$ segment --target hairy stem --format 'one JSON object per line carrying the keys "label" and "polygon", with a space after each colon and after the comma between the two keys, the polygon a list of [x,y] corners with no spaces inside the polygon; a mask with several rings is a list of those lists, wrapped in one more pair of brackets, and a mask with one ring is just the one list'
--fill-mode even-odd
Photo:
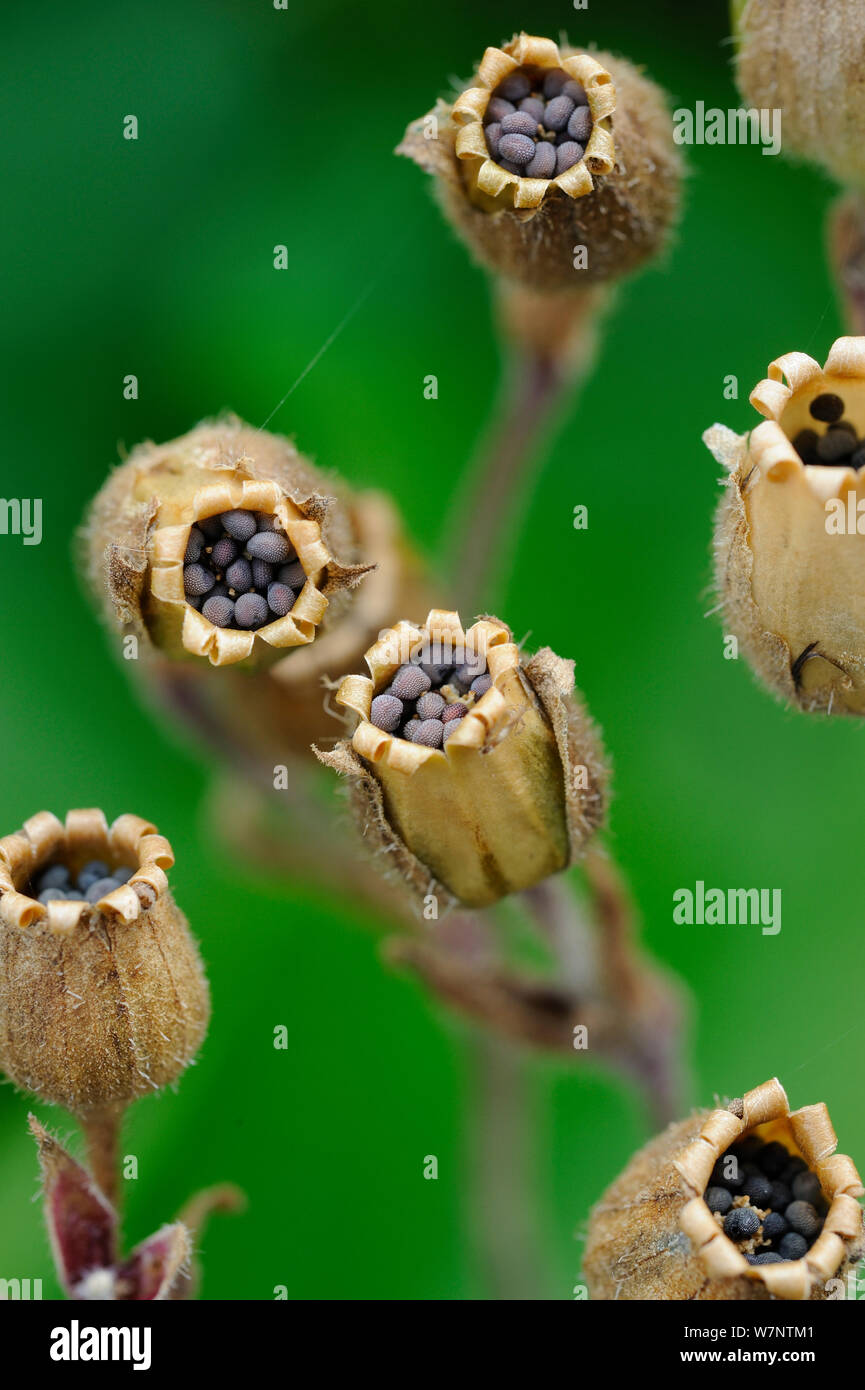
{"label": "hairy stem", "polygon": [[117,1210],[119,1203],[119,1149],[123,1107],[106,1107],[89,1113],[80,1120],[85,1139],[89,1169],[102,1193]]}

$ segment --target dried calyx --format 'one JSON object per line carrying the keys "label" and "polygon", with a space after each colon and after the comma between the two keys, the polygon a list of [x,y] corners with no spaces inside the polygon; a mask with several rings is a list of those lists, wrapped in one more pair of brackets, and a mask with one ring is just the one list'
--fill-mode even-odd
{"label": "dried calyx", "polygon": [[205,658],[215,666],[272,667],[292,649],[312,646],[323,626],[332,627],[350,607],[350,593],[371,569],[359,561],[350,494],[331,479],[323,479],[288,440],[248,426],[233,416],[204,424],[163,445],[143,444],[108,479],[93,503],[82,532],[85,564],[93,591],[116,624],[165,658]]}
{"label": "dried calyx", "polygon": [[721,1108],[699,1112],[671,1125],[637,1153],[592,1212],[583,1266],[592,1298],[628,1300],[676,1300],[826,1299],[844,1297],[844,1279],[865,1253],[862,1210],[857,1199],[865,1192],[853,1160],[836,1151],[838,1142],[826,1107],[822,1102],[791,1111],[783,1087],[775,1077]]}
{"label": "dried calyx", "polygon": [[719,424],[704,433],[704,442],[730,475],[718,510],[715,543],[717,585],[727,633],[735,635],[759,675],[777,694],[807,711],[861,715],[865,712],[865,544],[861,522],[865,481],[865,337],[847,336],[835,341],[823,366],[802,352],[789,352],[770,363],[767,376],[751,390],[749,400],[765,419],[742,436]]}
{"label": "dried calyx", "polygon": [[233,628],[245,631],[254,630],[283,617],[292,610],[306,581],[306,574],[295,549],[276,517],[269,513],[244,510],[232,510],[200,519],[190,530],[184,558],[184,590],[186,602],[219,628]]}
{"label": "dried calyx", "polygon": [[335,701],[357,718],[351,741],[340,742],[332,753],[317,752],[322,761],[350,778],[353,807],[368,844],[380,850],[380,861],[419,897],[444,889],[444,899],[482,907],[561,870],[580,856],[604,814],[605,770],[598,738],[574,691],[573,666],[546,649],[526,660],[504,622],[486,617],[465,631],[456,612],[432,609],[422,627],[403,621],[385,632],[365,656],[370,675],[345,677]]}
{"label": "dried calyx", "polygon": [[518,67],[495,88],[484,115],[484,132],[489,155],[506,171],[530,178],[549,179],[564,173],[583,158],[594,125],[585,87],[562,68],[527,67]]}

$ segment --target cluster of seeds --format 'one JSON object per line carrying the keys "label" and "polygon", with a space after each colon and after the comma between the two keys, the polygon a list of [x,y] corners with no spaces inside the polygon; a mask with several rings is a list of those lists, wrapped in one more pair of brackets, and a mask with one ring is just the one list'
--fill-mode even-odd
{"label": "cluster of seeds", "polygon": [[753,1135],[728,1150],[715,1166],[705,1196],[706,1203],[722,1220],[724,1232],[739,1246],[749,1264],[760,1265],[800,1259],[814,1243],[822,1228],[827,1209],[818,1178],[801,1158],[793,1155],[779,1142],[764,1143]]}
{"label": "cluster of seeds", "polygon": [[593,123],[584,87],[561,69],[532,70],[521,69],[510,74],[496,88],[488,104],[484,118],[486,143],[492,159],[509,172],[531,178],[552,179],[582,160],[592,129]]}
{"label": "cluster of seeds", "polygon": [[42,870],[27,890],[29,896],[34,896],[42,903],[61,900],[84,901],[94,904],[119,887],[127,883],[133,872],[131,868],[120,866],[112,869],[103,861],[96,860],[86,863],[75,876],[67,866],[61,863],[55,863]]}
{"label": "cluster of seeds", "polygon": [[841,397],[833,393],[823,393],[814,399],[810,406],[810,413],[815,422],[826,425],[825,433],[819,434],[815,428],[802,428],[791,442],[805,465],[849,466],[857,470],[865,466],[865,438],[861,438],[855,426],[848,420],[844,419],[845,403]]}
{"label": "cluster of seeds", "polygon": [[305,572],[289,539],[272,514],[233,509],[199,521],[191,528],[184,563],[184,588],[186,601],[217,627],[255,630],[284,616],[291,611],[306,580]]}
{"label": "cluster of seeds", "polygon": [[492,685],[485,658],[478,654],[463,652],[466,660],[458,664],[427,664],[416,658],[399,668],[388,687],[377,694],[372,701],[370,720],[377,728],[418,744],[439,749],[449,738],[471,707]]}

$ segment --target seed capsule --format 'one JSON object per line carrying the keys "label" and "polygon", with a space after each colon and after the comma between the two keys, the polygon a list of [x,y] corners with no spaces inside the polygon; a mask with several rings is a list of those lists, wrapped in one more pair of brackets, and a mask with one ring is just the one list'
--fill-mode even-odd
{"label": "seed capsule", "polygon": [[[604,813],[605,772],[598,738],[573,691],[573,665],[545,650],[523,660],[507,627],[496,619],[482,620],[464,632],[456,613],[432,610],[423,628],[404,622],[386,632],[365,655],[371,677],[349,676],[342,682],[335,700],[359,718],[351,743],[340,743],[332,754],[316,750],[320,760],[351,778],[355,810],[367,840],[421,897],[443,886],[452,899],[476,907],[532,885],[578,858]],[[464,668],[475,679],[479,663],[488,667],[492,685],[469,707],[450,703],[440,716],[403,726],[402,734],[383,729],[379,701],[397,696],[408,681],[412,700],[422,693],[417,676],[425,677],[417,659],[428,665]],[[454,699],[453,686],[441,686],[443,697]],[[379,694],[389,686],[391,697]]]}
{"label": "seed capsule", "polygon": [[[865,1191],[851,1159],[836,1153],[837,1142],[826,1107],[819,1103],[791,1112],[782,1085],[774,1078],[724,1108],[700,1112],[672,1125],[639,1152],[592,1212],[583,1266],[592,1299],[677,1300],[829,1299],[843,1296],[845,1276],[865,1252],[862,1211],[857,1200]],[[777,1250],[772,1248],[763,1218],[743,1194],[725,1215],[708,1182],[720,1158],[750,1136],[762,1146],[779,1143],[815,1174],[829,1208],[822,1229],[812,1243],[792,1232],[782,1235]]]}
{"label": "seed capsule", "polygon": [[851,440],[850,429],[837,422],[843,416],[860,440],[865,438],[865,338],[837,339],[823,368],[803,353],[789,353],[770,364],[768,378],[754,387],[749,400],[767,419],[742,437],[717,424],[703,436],[707,446],[731,476],[717,515],[715,547],[716,576],[726,632],[735,635],[758,675],[774,692],[803,710],[860,715],[865,713],[865,523],[859,528],[865,477],[855,469],[843,442],[844,456],[832,464],[820,457],[828,439]]}
{"label": "seed capsule", "polygon": [[[134,815],[122,815],[109,828],[100,810],[70,810],[64,825],[48,812],[40,812],[13,834],[0,839],[0,1066],[17,1085],[80,1116],[123,1104],[175,1080],[193,1058],[205,1034],[209,1015],[209,989],[185,918],[173,902],[165,872],[174,862],[170,846],[151,824]],[[40,874],[50,864],[61,863],[76,873],[97,851],[108,867],[115,862],[132,871],[125,884],[113,873],[79,897],[40,902],[33,893]]]}
{"label": "seed capsule", "polygon": [[[93,503],[82,533],[89,577],[95,595],[117,623],[166,657],[209,660],[212,665],[272,666],[290,649],[313,644],[325,619],[331,626],[347,612],[350,591],[370,569],[357,563],[355,532],[347,496],[325,498],[322,479],[288,441],[229,419],[201,426],[164,445],[143,444],[112,474]],[[238,595],[253,586],[251,561],[299,566],[304,579],[297,602],[282,616],[265,612],[265,620],[243,625],[238,622],[214,623],[200,600],[224,578]],[[261,570],[262,590],[273,576]],[[349,563],[337,562],[335,551]]]}
{"label": "seed capsule", "polygon": [[[500,48],[488,47],[470,86],[452,104],[440,101],[429,115],[411,123],[398,150],[435,177],[445,213],[481,261],[510,282],[539,292],[577,291],[592,283],[609,282],[641,265],[663,246],[677,214],[680,162],[665,101],[656,87],[625,59],[560,46],[548,39],[521,33]],[[513,120],[535,115],[534,108],[517,112],[502,96],[516,83],[529,89],[522,101],[544,101],[544,113],[534,132]],[[566,132],[578,110],[583,110],[564,156],[551,158],[550,137]],[[575,247],[586,247],[586,263],[575,271]],[[430,118],[434,119],[438,138],[428,139]],[[492,142],[485,136],[495,126]]]}

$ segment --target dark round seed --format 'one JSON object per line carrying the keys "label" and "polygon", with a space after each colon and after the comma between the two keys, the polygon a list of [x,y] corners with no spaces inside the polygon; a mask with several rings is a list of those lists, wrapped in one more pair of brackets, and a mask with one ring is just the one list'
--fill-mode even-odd
{"label": "dark round seed", "polygon": [[451,665],[425,663],[421,662],[420,669],[424,671],[430,679],[433,686],[438,686],[446,683],[453,669]]}
{"label": "dark round seed", "polygon": [[500,97],[494,96],[489,102],[484,116],[485,124],[496,123],[500,123],[503,117],[515,111],[515,105],[511,102]]}
{"label": "dark round seed", "polygon": [[770,1179],[779,1178],[790,1161],[789,1151],[780,1143],[775,1140],[764,1145],[759,1151],[759,1163],[762,1170]]}
{"label": "dark round seed", "polygon": [[756,1265],[765,1265],[783,1262],[781,1256],[773,1252],[762,1252],[757,1255],[752,1262]]}
{"label": "dark round seed", "polygon": [[739,1192],[744,1181],[745,1174],[737,1156],[732,1154],[728,1151],[715,1165],[710,1180],[713,1185],[722,1186],[735,1193]]}
{"label": "dark round seed", "polygon": [[205,518],[199,518],[196,523],[196,527],[203,535],[206,541],[211,544],[220,539],[223,534],[223,526],[221,518],[218,514]]}
{"label": "dark round seed", "polygon": [[422,720],[440,719],[445,706],[445,700],[440,694],[430,691],[420,696],[417,701],[416,710],[418,717]]}
{"label": "dark round seed", "polygon": [[784,1216],[779,1212],[772,1210],[764,1218],[762,1224],[764,1238],[774,1241],[780,1240],[790,1229]]}
{"label": "dark round seed", "polygon": [[193,563],[184,567],[184,589],[187,596],[197,597],[209,592],[215,582],[215,576],[201,564]]}
{"label": "dark round seed", "polygon": [[196,526],[190,528],[184,560],[185,563],[193,563],[198,561],[205,543],[205,539],[202,533]]}
{"label": "dark round seed", "polygon": [[800,1172],[806,1171],[808,1165],[799,1155],[792,1156],[781,1176],[783,1181],[790,1187],[794,1179]]}
{"label": "dark round seed", "polygon": [[737,1241],[748,1239],[756,1234],[760,1225],[760,1218],[752,1206],[734,1207],[725,1217],[723,1225],[725,1234],[732,1240]]}
{"label": "dark round seed", "polygon": [[303,588],[306,582],[306,575],[302,565],[298,560],[280,567],[277,573],[277,581],[290,587],[297,593]]}
{"label": "dark round seed", "polygon": [[849,462],[850,466],[857,470],[861,469],[865,463],[865,445],[860,445],[851,456]]}
{"label": "dark round seed", "polygon": [[783,1260],[798,1260],[806,1254],[808,1249],[808,1242],[798,1233],[790,1232],[782,1238],[779,1247],[779,1252]]}
{"label": "dark round seed", "polygon": [[732,1196],[726,1188],[714,1186],[707,1189],[704,1198],[711,1211],[724,1215],[732,1208]]}
{"label": "dark round seed", "polygon": [[470,689],[478,699],[486,693],[492,686],[492,678],[488,675],[483,675],[475,678],[471,683]]}
{"label": "dark round seed", "polygon": [[773,1210],[783,1212],[793,1199],[793,1194],[791,1188],[786,1184],[778,1180],[772,1182],[769,1204]]}
{"label": "dark round seed", "polygon": [[592,119],[588,106],[577,106],[568,121],[567,132],[572,139],[585,147],[592,129]]}
{"label": "dark round seed", "polygon": [[56,901],[65,900],[67,896],[66,892],[59,888],[48,888],[43,890],[38,893],[38,901],[45,903],[52,901]]}
{"label": "dark round seed", "polygon": [[486,674],[486,662],[484,658],[478,655],[474,655],[468,661],[456,668],[453,674],[453,682],[467,691],[472,681],[479,676]]}
{"label": "dark round seed", "polygon": [[500,154],[511,163],[518,166],[525,166],[533,158],[535,151],[535,142],[525,135],[518,134],[502,135],[499,145]]}
{"label": "dark round seed", "polygon": [[283,533],[271,532],[259,532],[252,536],[247,543],[247,551],[250,556],[261,559],[273,564],[281,564],[287,562],[292,551],[291,545],[287,537]]}
{"label": "dark round seed", "polygon": [[531,90],[531,83],[525,74],[517,71],[510,74],[496,87],[496,96],[511,102],[515,102],[529,95]]}
{"label": "dark round seed", "polygon": [[576,164],[583,158],[584,150],[581,145],[569,140],[558,146],[556,153],[556,172],[557,176],[565,172]]}
{"label": "dark round seed", "polygon": [[124,866],[121,866],[112,871],[112,876],[119,887],[123,885],[132,877],[133,869]]}
{"label": "dark round seed", "polygon": [[753,1205],[762,1209],[766,1208],[769,1204],[771,1192],[771,1181],[761,1174],[746,1176],[741,1189],[743,1194],[748,1196]]}
{"label": "dark round seed", "polygon": [[518,111],[504,117],[501,122],[501,129],[502,135],[519,134],[532,138],[537,134],[538,122],[528,113]]}
{"label": "dark round seed", "polygon": [[256,533],[256,521],[255,516],[252,512],[244,510],[231,510],[221,514],[222,525],[227,533],[236,540],[245,543]]}
{"label": "dark round seed", "polygon": [[54,888],[65,889],[70,882],[70,875],[69,870],[64,864],[54,864],[43,870],[36,880],[39,891]]}
{"label": "dark round seed", "polygon": [[797,1175],[794,1179],[792,1186],[792,1192],[794,1200],[802,1201],[812,1204],[816,1204],[822,1196],[822,1189],[818,1177],[813,1172],[807,1171]]}
{"label": "dark round seed", "polygon": [[[816,431],[806,427],[798,432],[792,441],[793,445],[803,462],[807,464],[816,458],[816,449],[818,438]],[[783,1148],[780,1144],[778,1147]]]}
{"label": "dark round seed", "polygon": [[569,80],[568,75],[563,69],[549,69],[546,74],[543,81],[543,94],[548,101],[559,95]]}
{"label": "dark round seed", "polygon": [[109,866],[103,861],[88,861],[82,868],[79,874],[79,884],[82,877],[86,875],[93,877],[105,877],[109,876]]}
{"label": "dark round seed", "polygon": [[497,162],[502,169],[511,174],[522,176],[524,175],[524,166],[519,165],[507,159],[500,155]]}
{"label": "dark round seed", "polygon": [[501,122],[491,122],[485,129],[485,136],[488,150],[492,158],[495,160],[499,157],[499,143],[502,132]]}
{"label": "dark round seed", "polygon": [[238,627],[245,630],[255,629],[265,624],[269,618],[268,604],[262,596],[254,593],[243,593],[235,602],[235,622]]}
{"label": "dark round seed", "polygon": [[235,607],[234,601],[228,596],[217,595],[209,597],[202,606],[202,615],[217,627],[224,628],[230,626],[234,617]]}
{"label": "dark round seed", "polygon": [[531,116],[537,125],[542,121],[544,113],[545,105],[544,101],[536,97],[528,97],[521,100],[518,104],[518,110]]}
{"label": "dark round seed", "polygon": [[793,1231],[809,1239],[816,1235],[822,1224],[820,1217],[812,1204],[805,1201],[795,1200],[786,1209],[784,1213],[786,1220]]}
{"label": "dark round seed", "polygon": [[211,552],[212,565],[218,570],[225,570],[238,555],[238,543],[230,537],[224,536],[215,543]]}
{"label": "dark round seed", "polygon": [[251,563],[252,577],[254,586],[258,589],[266,589],[273,582],[274,574],[274,566],[266,561],[254,557]]}
{"label": "dark round seed", "polygon": [[447,705],[441,716],[443,724],[456,723],[467,715],[468,711],[467,707],[458,701]]}
{"label": "dark round seed", "polygon": [[420,721],[415,717],[411,717],[404,725],[401,731],[401,736],[410,742],[414,742],[416,733],[420,726]]}
{"label": "dark round seed", "polygon": [[260,512],[255,513],[258,531],[272,531],[281,530],[281,526],[276,516],[270,513]]}
{"label": "dark round seed", "polygon": [[430,679],[419,666],[408,664],[402,666],[393,679],[391,686],[391,690],[396,697],[403,700],[414,700],[430,689]]}
{"label": "dark round seed", "polygon": [[834,393],[823,393],[815,398],[809,407],[810,413],[813,418],[822,422],[831,423],[840,420],[844,412],[844,400]]}
{"label": "dark round seed", "polygon": [[106,877],[95,880],[87,890],[85,896],[87,901],[91,903],[97,902],[115,889],[116,885],[112,877]]}
{"label": "dark round seed", "polygon": [[569,96],[559,95],[548,102],[545,108],[543,123],[546,128],[557,132],[564,131],[575,108],[575,103]]}
{"label": "dark round seed", "polygon": [[225,579],[229,586],[237,592],[243,594],[253,587],[251,563],[244,557],[239,557],[225,570]]}
{"label": "dark round seed", "polygon": [[562,90],[562,94],[568,96],[579,106],[587,103],[588,99],[585,89],[582,84],[575,79],[571,79],[564,84]]}
{"label": "dark round seed", "polygon": [[853,454],[857,440],[845,429],[840,427],[831,428],[818,440],[816,448],[817,455],[822,463],[837,463]]}
{"label": "dark round seed", "polygon": [[382,694],[377,696],[372,700],[370,716],[370,722],[376,727],[385,732],[394,732],[398,727],[403,717],[404,710],[403,703],[397,698],[388,694]]}
{"label": "dark round seed", "polygon": [[536,144],[534,157],[526,167],[526,177],[550,179],[555,173],[556,167],[556,149],[549,141],[540,141]]}
{"label": "dark round seed", "polygon": [[424,746],[435,748],[441,747],[443,740],[443,725],[439,719],[427,719],[421,721],[414,734],[413,741]]}
{"label": "dark round seed", "polygon": [[453,733],[460,727],[460,721],[456,720],[442,723],[443,734],[442,739],[442,743],[445,744]]}
{"label": "dark round seed", "polygon": [[296,599],[295,592],[289,586],[276,582],[269,585],[267,591],[267,601],[271,610],[279,617],[285,616],[292,608]]}

